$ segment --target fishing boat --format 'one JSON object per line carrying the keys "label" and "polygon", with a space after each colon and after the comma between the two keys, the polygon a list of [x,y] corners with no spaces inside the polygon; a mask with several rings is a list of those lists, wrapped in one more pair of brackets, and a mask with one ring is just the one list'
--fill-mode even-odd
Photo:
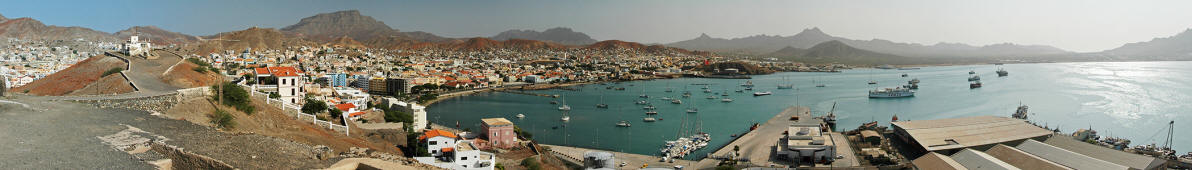
{"label": "fishing boat", "polygon": [[747,90],[751,91],[754,89],[752,87],[748,87],[743,90]]}
{"label": "fishing boat", "polygon": [[649,104],[649,102],[644,100],[640,100],[635,103],[639,105],[644,105]]}
{"label": "fishing boat", "polygon": [[834,102],[832,107],[831,109],[825,117],[825,119],[824,119],[829,126],[835,128],[836,126],[836,115],[834,114],[834,110],[836,106],[836,102]]}
{"label": "fishing boat", "polygon": [[691,108],[686,109],[686,112],[689,113],[696,113],[698,112],[698,108],[691,107]]}
{"label": "fishing boat", "polygon": [[704,89],[703,93],[704,92],[705,93],[709,93],[713,92],[709,89]]}
{"label": "fishing boat", "polygon": [[672,102],[670,103],[675,104],[682,104],[682,101],[678,99],[674,99],[670,101]]}
{"label": "fishing boat", "polygon": [[973,76],[969,78],[968,77],[968,81],[979,81],[980,79],[980,77],[975,75]]}
{"label": "fishing boat", "polygon": [[772,92],[768,91],[764,92],[756,92],[752,94],[755,96],[759,96],[772,95]]}
{"label": "fishing boat", "polygon": [[520,119],[523,118],[525,118],[525,115],[523,114],[517,114],[516,117]]}
{"label": "fishing boat", "polygon": [[891,98],[910,97],[914,97],[914,91],[907,88],[898,87],[894,88],[881,88],[873,90],[869,92],[869,98]]}
{"label": "fishing boat", "polygon": [[684,94],[681,96],[684,98],[689,98],[691,95],[689,92]]}
{"label": "fishing boat", "polygon": [[916,78],[913,79],[908,81],[908,84],[916,84],[920,82],[920,80]]}
{"label": "fishing boat", "polygon": [[1028,111],[1029,107],[1025,105],[1021,105],[1020,103],[1020,105],[1012,116],[1013,118],[1024,119],[1028,119]]}
{"label": "fishing boat", "polygon": [[996,71],[996,72],[999,77],[1003,77],[1008,76],[1008,71],[1005,71],[1004,68],[998,68],[1000,69]]}
{"label": "fishing boat", "polygon": [[648,105],[644,107],[643,108],[643,109],[648,110],[652,110],[656,109],[656,107],[652,105]]}
{"label": "fishing boat", "polygon": [[976,74],[976,72],[972,70],[971,69],[969,73],[968,71],[968,74]]}
{"label": "fishing boat", "polygon": [[721,101],[727,103],[727,102],[731,102],[734,100],[730,98],[724,98],[722,99],[721,100]]}
{"label": "fishing boat", "polygon": [[616,126],[621,127],[629,127],[632,125],[627,121],[623,121],[625,120],[618,122],[616,125]]}
{"label": "fishing boat", "polygon": [[713,95],[709,95],[711,96],[706,97],[706,99],[716,99],[717,97]]}
{"label": "fishing boat", "polygon": [[982,87],[982,83],[980,81],[976,81],[970,84],[970,89],[978,88]]}
{"label": "fishing boat", "polygon": [[643,118],[643,121],[646,122],[653,122],[657,121],[657,119],[653,117],[647,117]]}
{"label": "fishing boat", "polygon": [[747,80],[746,82],[740,85],[740,86],[747,87],[754,87],[753,83],[751,82],[753,81],[749,81]]}
{"label": "fishing boat", "polygon": [[654,115],[659,113],[656,111],[650,110],[652,111],[648,111],[644,113],[648,115]]}

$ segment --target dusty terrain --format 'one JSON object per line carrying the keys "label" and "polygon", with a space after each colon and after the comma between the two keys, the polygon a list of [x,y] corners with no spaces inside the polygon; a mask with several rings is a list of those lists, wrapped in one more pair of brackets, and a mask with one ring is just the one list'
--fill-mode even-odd
{"label": "dusty terrain", "polygon": [[[236,128],[224,130],[230,133],[256,134],[286,139],[301,143],[313,145],[325,145],[331,148],[336,152],[346,151],[352,147],[361,147],[400,155],[401,153],[394,145],[386,140],[369,140],[365,130],[353,128],[350,136],[346,136],[340,132],[330,130],[325,127],[318,127],[308,122],[298,121],[294,117],[283,114],[281,110],[265,104],[261,101],[253,101],[256,108],[256,113],[249,115],[226,106],[218,107],[233,114],[236,118]],[[183,101],[162,114],[169,118],[185,120],[205,126],[212,126],[207,115],[213,112],[215,107],[215,102],[207,99],[197,98]]]}
{"label": "dusty terrain", "polygon": [[172,70],[166,72],[161,76],[161,80],[172,86],[183,88],[201,87],[213,85],[218,81],[219,81],[220,75],[212,71],[208,71],[204,73],[199,73],[193,69],[199,66],[185,60],[181,60]]}
{"label": "dusty terrain", "polygon": [[80,89],[71,92],[66,95],[84,95],[107,94],[118,94],[131,92],[135,91],[128,81],[118,74],[114,74],[100,78],[95,82],[91,83]]}
{"label": "dusty terrain", "polygon": [[[59,96],[69,94],[95,82],[101,78],[100,76],[106,71],[112,68],[125,68],[126,63],[120,59],[103,55],[100,55],[89,58],[56,73],[34,81],[23,86],[13,88],[11,91],[44,96]],[[114,74],[118,78],[118,74]]]}

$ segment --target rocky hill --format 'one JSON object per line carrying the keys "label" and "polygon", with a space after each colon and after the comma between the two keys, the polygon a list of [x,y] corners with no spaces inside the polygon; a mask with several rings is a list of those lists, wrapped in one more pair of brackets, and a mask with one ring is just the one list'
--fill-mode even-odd
{"label": "rocky hill", "polygon": [[521,39],[543,41],[567,45],[589,45],[598,41],[581,32],[576,32],[569,28],[561,27],[556,27],[540,32],[533,30],[511,30],[500,33],[490,38],[497,40]]}
{"label": "rocky hill", "polygon": [[239,31],[223,33],[211,36],[204,37],[205,40],[199,43],[197,48],[197,52],[203,55],[209,53],[227,50],[243,50],[251,48],[252,50],[283,49],[293,46],[315,46],[315,43],[302,39],[296,35],[284,33],[275,29],[269,28],[263,28],[253,27],[248,29]]}
{"label": "rocky hill", "polygon": [[308,37],[317,40],[331,40],[345,36],[359,40],[366,40],[380,36],[388,36],[397,34],[398,30],[391,28],[383,22],[376,20],[369,16],[361,15],[359,11],[355,10],[348,10],[346,11],[340,11],[329,13],[323,13],[301,19],[298,23],[280,29],[279,30],[297,33],[302,36]]}
{"label": "rocky hill", "polygon": [[46,25],[41,22],[31,18],[18,18],[14,19],[4,19],[0,24],[0,38],[16,38],[30,40],[75,40],[77,39],[105,41],[114,41],[117,39],[110,34],[81,27],[70,27],[50,26]]}
{"label": "rocky hill", "polygon": [[198,41],[197,37],[176,32],[166,30],[153,26],[136,26],[114,33],[114,36],[121,40],[125,40],[134,34],[139,35],[141,40],[147,40],[155,44],[183,44],[194,43]]}
{"label": "rocky hill", "polygon": [[1172,37],[1155,38],[1149,41],[1143,42],[1129,43],[1117,48],[1101,52],[1096,54],[1125,59],[1163,60],[1185,60],[1192,59],[1192,29],[1188,29]]}
{"label": "rocky hill", "polygon": [[1050,46],[1034,45],[1022,45],[1007,43],[982,46],[975,46],[957,43],[940,43],[932,45],[925,45],[913,43],[903,43],[880,39],[864,40],[857,40],[832,36],[817,28],[810,28],[791,36],[774,36],[762,35],[731,39],[713,38],[703,33],[698,38],[667,44],[670,46],[695,50],[705,50],[719,52],[743,52],[755,54],[765,54],[776,51],[788,46],[798,48],[806,49],[821,43],[831,41],[839,41],[852,47],[877,52],[912,57],[990,57],[1013,56],[1042,56],[1064,54],[1072,54],[1070,52]]}

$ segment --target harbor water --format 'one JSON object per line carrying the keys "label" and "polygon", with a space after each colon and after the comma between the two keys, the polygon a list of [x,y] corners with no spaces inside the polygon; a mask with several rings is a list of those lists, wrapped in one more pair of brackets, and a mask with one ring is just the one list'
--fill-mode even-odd
{"label": "harbor water", "polygon": [[[786,107],[797,105],[811,107],[813,115],[822,116],[835,104],[839,130],[853,129],[865,122],[878,121],[885,127],[895,114],[901,121],[952,118],[985,115],[1009,117],[1020,104],[1030,106],[1030,121],[1069,133],[1080,128],[1093,128],[1102,136],[1124,137],[1133,141],[1132,145],[1155,143],[1163,145],[1169,121],[1175,120],[1174,147],[1179,153],[1188,152],[1192,145],[1192,96],[1192,62],[1096,62],[1092,63],[1052,63],[923,67],[917,70],[854,69],[838,73],[800,73],[792,72],[753,76],[753,91],[736,92],[746,80],[686,78],[583,85],[568,90],[562,89],[530,91],[534,93],[563,95],[564,99],[498,92],[477,94],[444,100],[430,106],[428,119],[434,123],[479,131],[480,118],[504,117],[530,133],[541,143],[601,149],[657,156],[661,146],[683,134],[702,131],[711,134],[711,144],[686,158],[698,159],[728,143],[732,135],[747,132],[750,125],[768,119]],[[921,80],[913,98],[868,99],[867,92],[876,88],[902,86],[913,78]],[[646,115],[642,105],[635,104],[643,93],[649,96],[648,101],[657,108],[656,122],[642,122]],[[970,70],[980,76],[983,87],[970,90],[968,79]],[[571,121],[560,121],[563,114],[552,101],[564,102],[573,108],[567,113]],[[998,77],[994,72],[1001,67],[1010,72],[1008,77]],[[721,102],[719,93],[727,93],[733,102]],[[673,104],[662,97],[679,98],[683,104]],[[778,84],[795,84],[794,89],[778,89]],[[754,97],[752,93],[770,91],[773,95]],[[621,120],[631,122],[631,127],[616,127]],[[689,107],[698,108],[698,113],[685,113]],[[608,108],[596,108],[603,98]],[[691,91],[691,98],[682,98],[683,91]],[[713,93],[704,93],[705,84]],[[869,80],[878,81],[873,85],[867,84]],[[517,118],[516,114],[524,114],[525,118]],[[718,99],[705,99],[713,95]],[[827,87],[815,87],[820,83]],[[626,90],[614,90],[621,86]]]}

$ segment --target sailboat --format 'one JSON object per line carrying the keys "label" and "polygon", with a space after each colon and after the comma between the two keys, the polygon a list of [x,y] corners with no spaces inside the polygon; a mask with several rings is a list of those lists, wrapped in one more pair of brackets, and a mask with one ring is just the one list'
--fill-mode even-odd
{"label": "sailboat", "polygon": [[794,85],[793,84],[786,81],[786,77],[784,77],[783,80],[786,83],[784,84],[779,84],[777,85],[777,89],[793,89]]}
{"label": "sailboat", "polygon": [[753,83],[751,82],[753,81],[748,81],[748,80],[743,84],[741,84],[741,86],[746,87],[754,87]]}
{"label": "sailboat", "polygon": [[608,107],[608,105],[604,103],[603,97],[603,93],[602,91],[600,98],[600,103],[596,104],[597,109],[598,108],[602,108],[607,109]]}
{"label": "sailboat", "polygon": [[621,127],[631,127],[631,124],[627,121],[623,121],[625,120],[618,122],[616,125],[616,126]]}
{"label": "sailboat", "polygon": [[668,81],[667,86],[665,92],[673,92],[672,88],[670,86]]}
{"label": "sailboat", "polygon": [[641,95],[638,96],[641,98],[649,98],[649,97],[646,93],[645,95],[646,89],[646,88],[647,87],[643,86]]}
{"label": "sailboat", "polygon": [[562,100],[562,106],[558,107],[558,110],[563,111],[570,111],[571,109],[571,107],[570,106],[566,104],[565,96],[561,96]]}
{"label": "sailboat", "polygon": [[877,84],[877,81],[873,80],[872,71],[870,71],[869,78],[870,79],[868,83],[868,84],[872,85],[873,84]]}

